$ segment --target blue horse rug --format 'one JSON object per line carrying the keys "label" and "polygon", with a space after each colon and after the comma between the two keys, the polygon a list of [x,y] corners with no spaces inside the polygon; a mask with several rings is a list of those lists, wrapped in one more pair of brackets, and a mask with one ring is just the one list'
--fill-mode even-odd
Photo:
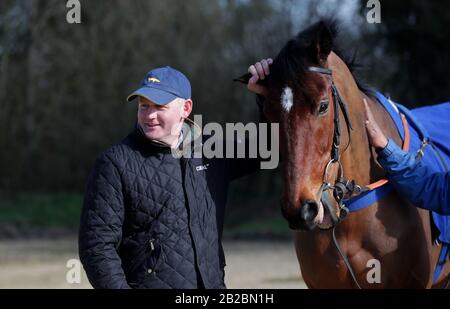
{"label": "blue horse rug", "polygon": [[[389,100],[377,91],[377,99],[389,113],[393,120],[402,139],[405,135],[402,122],[399,113],[404,114],[408,122],[410,134],[410,152],[417,153],[422,145],[422,141],[427,140],[432,142],[425,147],[423,152],[422,163],[435,172],[445,172],[449,170],[450,164],[450,102],[446,103],[409,110],[403,106]],[[439,232],[438,239],[442,246],[440,257],[435,271],[434,282],[438,279],[443,266],[450,255],[450,216],[443,216],[436,213],[432,212],[433,221]]]}

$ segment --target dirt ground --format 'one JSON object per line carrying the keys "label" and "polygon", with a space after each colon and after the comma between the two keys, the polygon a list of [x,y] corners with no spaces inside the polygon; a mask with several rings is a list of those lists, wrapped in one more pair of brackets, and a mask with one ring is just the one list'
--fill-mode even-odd
{"label": "dirt ground", "polygon": [[[75,279],[73,265],[67,266],[67,262],[72,259],[77,259],[77,243],[75,238],[65,238],[67,239],[43,240],[26,240],[0,241],[0,288],[36,288],[40,289],[53,288],[72,289],[91,288],[84,271],[81,271],[80,283],[68,283],[67,277]],[[273,288],[277,289],[290,288],[307,288],[301,278],[298,264],[292,242],[230,241],[224,241],[224,247],[227,259],[226,274],[226,287],[239,289],[244,288]]]}

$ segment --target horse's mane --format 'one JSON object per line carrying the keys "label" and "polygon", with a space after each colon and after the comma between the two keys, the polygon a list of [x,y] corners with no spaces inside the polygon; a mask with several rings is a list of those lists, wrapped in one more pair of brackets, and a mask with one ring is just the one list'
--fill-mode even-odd
{"label": "horse's mane", "polygon": [[297,34],[297,35],[286,43],[277,56],[271,68],[271,80],[283,87],[289,82],[293,82],[303,85],[303,77],[306,72],[309,65],[307,62],[308,58],[308,45],[314,38],[313,36],[319,26],[325,26],[331,32],[332,42],[331,50],[343,60],[351,72],[358,87],[364,93],[369,96],[374,96],[375,91],[361,79],[357,70],[363,67],[357,61],[357,51],[349,51],[342,49],[337,39],[340,31],[338,22],[335,19],[327,19],[323,19]]}

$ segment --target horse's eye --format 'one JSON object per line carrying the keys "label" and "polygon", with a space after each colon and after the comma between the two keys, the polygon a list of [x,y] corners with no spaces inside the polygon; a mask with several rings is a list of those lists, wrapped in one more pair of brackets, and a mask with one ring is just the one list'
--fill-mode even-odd
{"label": "horse's eye", "polygon": [[323,100],[320,102],[319,113],[321,115],[327,112],[329,104],[328,100]]}

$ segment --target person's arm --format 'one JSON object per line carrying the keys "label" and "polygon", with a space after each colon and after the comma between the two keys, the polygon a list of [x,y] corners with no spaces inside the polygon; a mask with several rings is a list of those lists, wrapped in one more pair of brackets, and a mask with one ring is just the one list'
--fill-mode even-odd
{"label": "person's arm", "polygon": [[386,171],[389,179],[397,190],[414,205],[418,207],[434,211],[441,214],[450,215],[450,198],[449,194],[450,186],[450,178],[449,173],[435,173],[415,159],[413,154],[405,152],[391,139],[387,139],[377,124],[365,99],[364,103],[366,115],[366,120],[365,124],[369,142],[376,150],[378,154],[378,161]]}
{"label": "person's arm", "polygon": [[450,215],[450,197],[448,192],[450,191],[450,173],[435,173],[415,159],[413,154],[404,152],[395,142],[389,139],[386,147],[378,152],[378,161],[386,171],[389,179],[397,190],[413,204],[418,207],[426,209],[445,215]]}
{"label": "person's arm", "polygon": [[[265,116],[263,110],[263,105],[267,92],[267,88],[257,82],[260,80],[264,80],[270,73],[270,66],[274,61],[270,58],[267,59],[263,59],[248,68],[248,72],[252,74],[252,76],[249,80],[247,86],[248,90],[256,95],[256,103],[258,107],[259,117],[259,124],[267,124],[267,131],[263,132],[258,129],[258,136],[243,139],[243,140],[234,142],[234,149],[244,146],[246,150],[246,154],[245,158],[236,158],[228,160],[231,175],[231,179],[234,179],[254,173],[262,169],[269,169],[276,168],[279,162],[278,147],[278,135],[275,139],[272,135],[278,133],[271,130],[271,125]],[[250,145],[256,145],[256,158],[249,158],[249,149]],[[267,147],[259,148],[263,144]],[[266,133],[265,137],[260,133]],[[261,151],[265,151],[262,156]]]}
{"label": "person's arm", "polygon": [[130,288],[126,280],[124,272],[121,266],[121,260],[117,252],[117,250],[122,238],[122,226],[124,218],[124,206],[123,201],[120,175],[116,167],[106,155],[102,155],[96,162],[87,183],[80,223],[79,238],[79,255],[89,280],[94,288],[102,288],[115,289]]}

